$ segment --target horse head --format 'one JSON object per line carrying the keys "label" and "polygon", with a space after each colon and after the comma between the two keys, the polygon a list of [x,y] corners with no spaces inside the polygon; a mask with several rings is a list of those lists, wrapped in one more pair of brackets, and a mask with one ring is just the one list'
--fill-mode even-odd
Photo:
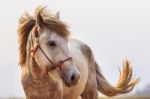
{"label": "horse head", "polygon": [[[26,24],[26,27],[31,28],[30,34],[28,34],[28,39],[27,39],[30,46],[28,51],[24,49],[27,49],[25,48],[21,48],[22,47],[26,45],[27,48],[27,45],[29,44],[25,44],[21,43],[20,45],[20,60],[21,65],[25,64],[26,66],[27,60],[27,54],[35,61],[40,70],[48,72],[55,71],[58,73],[67,86],[71,86],[77,83],[80,76],[80,73],[77,68],[74,64],[73,60],[70,54],[68,47],[68,43],[69,31],[67,25],[59,19],[59,15],[58,13],[54,14],[50,13],[45,7],[40,7],[40,6],[35,10],[35,14],[34,17],[32,17],[28,15],[25,16],[31,19],[29,20],[32,20],[32,25],[30,23],[28,27]],[[21,36],[19,40],[23,42],[22,38],[23,39],[25,39],[26,36]],[[27,29],[23,29],[23,25],[19,33],[22,33],[21,30],[25,30],[24,31]],[[26,35],[24,34],[19,34],[22,35]],[[24,52],[23,54],[22,56],[22,52]],[[30,32],[28,31],[26,31],[26,32]],[[24,59],[25,57],[26,59],[26,60]],[[30,22],[31,22],[31,21],[27,21]]]}

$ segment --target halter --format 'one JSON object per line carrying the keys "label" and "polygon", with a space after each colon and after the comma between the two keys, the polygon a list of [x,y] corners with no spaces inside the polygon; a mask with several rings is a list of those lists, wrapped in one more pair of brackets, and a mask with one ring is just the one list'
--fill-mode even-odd
{"label": "halter", "polygon": [[[35,37],[37,38],[36,44],[37,43],[35,46],[34,45],[32,37],[32,32],[31,35],[31,42],[34,47],[30,50],[32,51],[30,52],[34,55],[38,48],[40,49],[40,50],[49,62],[51,65],[53,70],[54,69],[58,67],[61,72],[62,68],[62,67],[65,62],[71,60],[72,58],[73,57],[69,57],[56,63],[53,62],[47,55],[41,47],[39,42],[38,33],[35,33]],[[38,31],[33,31],[36,32]],[[35,26],[35,28],[36,28],[36,27]]]}

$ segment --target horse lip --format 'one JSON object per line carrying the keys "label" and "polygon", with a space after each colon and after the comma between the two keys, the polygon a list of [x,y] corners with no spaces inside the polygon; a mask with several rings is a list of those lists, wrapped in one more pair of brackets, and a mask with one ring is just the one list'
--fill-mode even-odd
{"label": "horse lip", "polygon": [[77,84],[79,82],[77,81],[72,83],[68,83],[66,79],[62,76],[61,77],[63,82],[67,87],[71,87]]}

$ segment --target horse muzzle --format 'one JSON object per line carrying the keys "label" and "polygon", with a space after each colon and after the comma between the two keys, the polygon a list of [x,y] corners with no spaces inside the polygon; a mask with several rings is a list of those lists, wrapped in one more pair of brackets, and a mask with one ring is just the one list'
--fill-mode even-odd
{"label": "horse muzzle", "polygon": [[63,81],[67,87],[71,87],[77,84],[80,77],[80,73],[78,69],[74,66],[70,66],[69,68],[63,68],[61,72],[61,77]]}

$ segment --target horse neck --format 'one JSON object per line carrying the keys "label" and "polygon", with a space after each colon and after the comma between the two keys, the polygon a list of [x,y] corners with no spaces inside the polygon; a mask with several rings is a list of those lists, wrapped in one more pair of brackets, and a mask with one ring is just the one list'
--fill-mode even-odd
{"label": "horse neck", "polygon": [[41,69],[40,68],[37,64],[34,59],[31,59],[30,61],[31,65],[29,66],[29,70],[34,79],[42,81],[48,80],[48,72],[45,71]]}
{"label": "horse neck", "polygon": [[26,64],[27,68],[30,75],[31,77],[32,75],[32,79],[35,80],[41,80],[39,81],[47,80],[48,75],[47,75],[46,71],[45,71],[41,69],[40,68],[34,59],[33,57],[32,59],[31,52],[31,43],[30,39],[28,39],[27,48],[27,55],[26,59],[27,57]]}

